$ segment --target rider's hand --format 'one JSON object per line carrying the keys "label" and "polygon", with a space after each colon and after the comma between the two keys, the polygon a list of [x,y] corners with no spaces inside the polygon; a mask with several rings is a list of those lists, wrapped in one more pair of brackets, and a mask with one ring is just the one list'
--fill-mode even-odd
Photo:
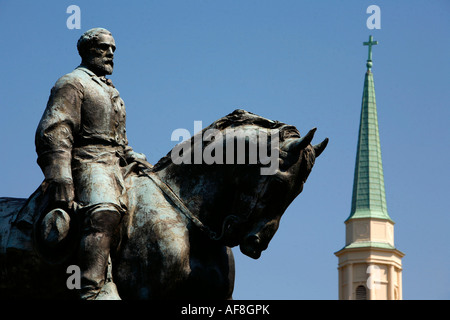
{"label": "rider's hand", "polygon": [[126,154],[126,158],[127,162],[132,162],[136,159],[138,159],[142,160],[147,161],[146,156],[142,153],[138,153],[134,151],[128,151]]}
{"label": "rider's hand", "polygon": [[50,196],[52,201],[56,207],[63,208],[71,208],[73,204],[74,196],[75,196],[74,189],[73,181],[70,179],[53,179],[47,182],[48,186],[46,191]]}

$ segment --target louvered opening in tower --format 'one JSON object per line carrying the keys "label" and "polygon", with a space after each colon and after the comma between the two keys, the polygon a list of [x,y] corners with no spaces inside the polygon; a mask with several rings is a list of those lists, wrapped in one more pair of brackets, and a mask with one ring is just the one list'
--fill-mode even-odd
{"label": "louvered opening in tower", "polygon": [[362,285],[361,285],[356,288],[356,300],[367,300],[366,288]]}

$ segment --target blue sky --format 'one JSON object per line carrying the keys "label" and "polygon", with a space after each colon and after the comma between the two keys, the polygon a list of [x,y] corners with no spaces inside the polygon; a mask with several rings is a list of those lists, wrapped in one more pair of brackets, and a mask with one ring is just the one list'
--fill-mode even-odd
{"label": "blue sky", "polygon": [[[446,201],[450,194],[448,185],[450,133],[449,125],[450,23],[450,2],[445,0],[419,1],[350,0],[346,1],[253,0],[115,1],[0,1],[0,35],[3,42],[0,58],[2,69],[0,76],[0,196],[27,198],[43,180],[34,149],[34,134],[53,85],[59,77],[73,70],[80,63],[75,42],[84,31],[97,26],[108,28],[116,39],[115,69],[111,78],[127,105],[127,131],[130,144],[136,151],[146,153],[150,162],[155,163],[177,143],[169,140],[174,129],[185,128],[192,133],[195,120],[201,120],[204,126],[240,107],[264,117],[295,125],[303,136],[310,128],[317,127],[315,142],[330,137],[329,146],[318,160],[302,193],[286,211],[277,234],[259,260],[252,260],[235,249],[236,269],[235,299],[338,299],[337,259],[333,253],[344,247],[345,235],[344,221],[350,213],[352,185],[367,48],[361,44],[372,34],[379,43],[373,50],[373,66],[388,210],[395,223],[395,245],[407,255],[403,259],[403,299],[450,299],[449,205]],[[366,8],[373,3],[381,8],[381,30],[368,30]],[[68,30],[66,8],[73,3],[81,8],[81,29]]]}

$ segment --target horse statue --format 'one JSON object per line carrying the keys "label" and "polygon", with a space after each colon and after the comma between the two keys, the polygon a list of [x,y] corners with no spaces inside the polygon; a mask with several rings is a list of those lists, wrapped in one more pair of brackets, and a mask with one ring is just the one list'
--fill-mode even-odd
{"label": "horse statue", "polygon": [[[239,246],[242,253],[256,260],[266,248],[277,230],[281,218],[287,207],[301,192],[316,159],[326,147],[328,139],[317,145],[311,145],[315,129],[302,137],[294,126],[267,119],[243,110],[236,111],[216,121],[189,139],[178,145],[155,165],[151,166],[140,163],[133,163],[126,178],[129,198],[129,211],[122,221],[111,252],[108,270],[108,281],[115,284],[122,299],[170,299],[174,298],[231,299],[234,286],[234,260],[231,247]],[[47,249],[38,249],[43,237],[36,227],[43,221],[33,213],[33,209],[43,196],[39,188],[29,199],[0,198],[0,297],[57,298],[75,298],[74,290],[69,290],[69,266],[75,265],[77,228],[76,216],[59,215],[58,225],[60,234]],[[219,159],[235,160],[239,157],[236,146],[220,154],[219,150],[232,140],[245,142],[245,160],[251,159],[251,147],[256,145],[263,134],[270,139],[271,150],[277,154],[276,169],[270,174],[261,174],[261,169],[267,168],[267,163],[259,160],[252,163],[225,163]],[[195,148],[198,137],[203,138],[199,151],[213,150],[217,163],[193,162],[190,153]],[[224,139],[203,137],[212,130],[217,133],[234,132],[234,136]],[[175,163],[173,150],[178,146],[184,146],[182,153],[184,162]]]}

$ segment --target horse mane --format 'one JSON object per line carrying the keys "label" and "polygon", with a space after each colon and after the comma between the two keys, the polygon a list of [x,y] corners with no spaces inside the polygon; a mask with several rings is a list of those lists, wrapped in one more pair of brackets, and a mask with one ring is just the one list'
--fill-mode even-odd
{"label": "horse mane", "polygon": [[[222,131],[226,130],[228,128],[238,128],[242,126],[253,125],[261,128],[270,129],[279,129],[279,140],[280,144],[284,141],[290,138],[299,138],[300,136],[299,131],[293,126],[274,120],[270,120],[242,109],[236,109],[231,113],[217,120],[201,131],[201,136],[207,129],[214,129]],[[156,172],[162,170],[172,163],[171,154],[171,150],[153,166],[153,171]],[[181,143],[190,143],[193,137]],[[208,142],[204,142],[204,146],[205,148]],[[200,134],[200,133],[195,133],[195,135]]]}

